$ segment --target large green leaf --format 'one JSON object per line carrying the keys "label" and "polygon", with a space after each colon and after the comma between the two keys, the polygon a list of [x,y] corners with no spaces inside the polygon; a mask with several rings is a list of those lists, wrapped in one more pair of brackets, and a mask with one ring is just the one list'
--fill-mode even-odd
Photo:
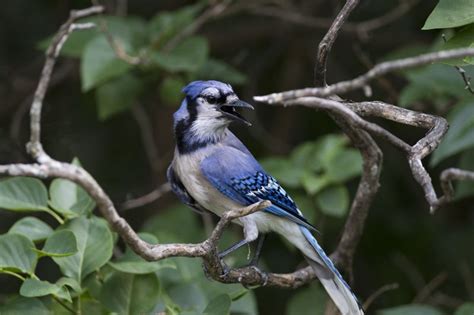
{"label": "large green leaf", "polygon": [[112,257],[113,243],[113,236],[107,224],[104,220],[93,216],[92,218],[79,217],[72,220],[61,226],[61,229],[72,231],[76,239],[78,252],[72,256],[62,257],[53,257],[53,259],[59,266],[63,274],[81,283],[82,279],[89,274],[104,265]]}
{"label": "large green leaf", "polygon": [[133,104],[137,102],[140,94],[143,90],[143,82],[135,76],[131,74],[126,74],[124,75],[109,81],[97,88],[96,95],[96,100],[98,108],[98,113],[99,119],[104,120],[115,114],[122,112],[130,108]]}
{"label": "large green leaf", "polygon": [[195,36],[186,39],[169,52],[163,52],[159,51],[152,54],[152,60],[156,65],[165,70],[171,72],[195,72],[203,65],[207,58],[209,50],[207,40],[204,38]]}
{"label": "large green leaf", "polygon": [[423,30],[458,27],[467,24],[474,23],[474,6],[472,0],[439,0],[439,2],[427,19],[424,26],[423,25]]}
{"label": "large green leaf", "polygon": [[169,296],[175,304],[179,305],[180,309],[186,311],[193,311],[202,312],[207,304],[207,299],[203,292],[197,284],[193,282],[182,282],[169,288],[168,288],[167,292]]}
{"label": "large green leaf", "polygon": [[95,208],[95,202],[83,188],[71,181],[64,179],[54,179],[49,187],[50,199],[50,205],[57,211],[70,218],[90,213]]}
{"label": "large green leaf", "polygon": [[58,257],[62,257],[69,256],[74,254],[78,252],[77,246],[76,239],[74,235],[71,231],[65,230],[58,230],[48,237],[42,249],[43,250],[37,250],[38,253],[43,256]]}
{"label": "large green leaf", "polygon": [[108,308],[111,311],[120,314],[142,314],[149,313],[154,307],[157,302],[160,290],[158,278],[155,274],[141,275],[136,275],[118,272],[114,272],[105,282],[100,293],[100,300],[104,306]]}
{"label": "large green leaf", "polygon": [[222,61],[214,59],[208,59],[196,73],[196,79],[205,80],[218,80],[226,82],[237,85],[244,84],[248,78],[244,74],[230,65]]}
{"label": "large green leaf", "polygon": [[26,279],[23,283],[20,289],[20,294],[25,297],[39,297],[49,295],[53,295],[71,302],[71,298],[69,293],[67,289],[56,284],[53,284],[47,281],[43,281],[36,279]]}
{"label": "large green leaf", "polygon": [[[133,66],[117,58],[105,37],[101,36],[95,38],[88,43],[83,52],[81,60],[81,74],[82,90],[86,92],[100,84],[124,74]],[[131,51],[131,43],[117,38],[116,39],[120,46],[128,52]]]}
{"label": "large green leaf", "polygon": [[16,272],[20,272],[30,274],[34,273],[34,271],[37,261],[37,256],[34,250],[35,247],[32,241],[23,235],[17,234],[6,234],[0,236],[0,273],[2,269],[4,269]]}
{"label": "large green leaf", "polygon": [[308,172],[303,176],[302,180],[302,184],[304,188],[308,194],[313,195],[317,193],[327,186],[327,185],[331,183],[330,178],[326,176],[319,176],[314,174],[310,172]]}
{"label": "large green leaf", "polygon": [[465,150],[474,146],[474,101],[472,100],[458,104],[448,116],[448,121],[450,125],[448,132],[437,149],[434,152],[432,156],[431,163],[434,166],[446,158]]}
{"label": "large green leaf", "polygon": [[204,310],[203,314],[208,315],[224,315],[229,314],[231,303],[231,299],[229,295],[225,294],[221,294],[211,300]]}
{"label": "large green leaf", "polygon": [[48,197],[46,188],[40,180],[28,177],[13,177],[0,181],[0,208],[17,211],[45,211],[49,209],[47,207],[48,203]]}
{"label": "large green leaf", "polygon": [[443,315],[443,312],[431,306],[415,304],[410,304],[412,305],[407,305],[399,306],[392,308],[381,310],[376,313],[378,315]]}
{"label": "large green leaf", "polygon": [[9,229],[8,234],[20,234],[25,236],[33,241],[40,241],[45,239],[53,233],[53,229],[47,224],[35,217],[29,217],[25,217],[15,222],[15,224]]}
{"label": "large green leaf", "polygon": [[[127,246],[125,253],[120,258],[113,262],[109,262],[109,265],[116,270],[127,273],[136,274],[144,274],[151,273],[163,268],[176,268],[175,264],[172,263],[172,261],[166,260],[151,262],[145,260],[136,254]],[[158,242],[157,238],[153,235],[146,233],[140,233],[139,236],[145,241],[151,244],[157,244]]]}
{"label": "large green leaf", "polygon": [[335,185],[327,188],[320,192],[316,197],[316,201],[322,212],[328,215],[336,217],[343,217],[347,212],[349,204],[349,194],[346,187],[342,185]]}
{"label": "large green leaf", "polygon": [[470,302],[462,304],[459,308],[458,308],[454,314],[455,315],[473,315],[474,313],[474,303]]}
{"label": "large green leaf", "polygon": [[353,149],[345,149],[341,151],[326,163],[326,176],[333,182],[340,183],[350,179],[361,174],[362,170],[362,158],[360,154],[357,150]]}
{"label": "large green leaf", "polygon": [[314,284],[307,288],[302,288],[298,290],[296,294],[292,296],[287,306],[286,315],[323,315],[325,310],[326,300],[327,302],[327,296],[323,289],[319,286]]}
{"label": "large green leaf", "polygon": [[39,299],[33,298],[28,298],[17,296],[9,301],[1,305],[0,306],[0,314],[5,315],[50,315],[51,313],[48,307],[44,304]]}

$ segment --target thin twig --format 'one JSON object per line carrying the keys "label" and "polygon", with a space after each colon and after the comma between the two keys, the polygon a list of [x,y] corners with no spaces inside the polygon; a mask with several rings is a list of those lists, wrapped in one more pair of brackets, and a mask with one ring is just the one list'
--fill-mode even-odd
{"label": "thin twig", "polygon": [[[454,67],[459,73],[465,84],[465,89],[469,91],[472,94],[474,94],[474,91],[471,85],[471,77],[466,74],[466,72],[463,67],[457,66],[455,65]],[[447,42],[445,34],[441,34],[442,38],[445,43]]]}
{"label": "thin twig", "polygon": [[163,50],[168,51],[172,50],[181,40],[193,34],[207,22],[211,19],[216,17],[223,13],[228,7],[231,4],[232,0],[223,0],[220,2],[217,1],[213,4],[191,23],[179,33],[175,36],[164,46]]}
{"label": "thin twig", "polygon": [[[131,55],[127,53],[127,52],[120,41],[116,40],[109,30],[107,21],[106,21],[103,16],[100,11],[98,22],[100,31],[104,34],[107,41],[111,47],[115,54],[117,58],[123,61],[132,65],[138,65],[143,63],[143,61],[140,57]],[[90,0],[96,6],[100,6],[99,0]]]}
{"label": "thin twig", "polygon": [[152,170],[154,175],[157,176],[163,169],[162,161],[158,150],[157,145],[155,140],[153,127],[150,121],[150,118],[142,104],[136,103],[132,108],[132,114],[137,123],[138,128],[139,126],[140,133],[142,140],[144,149],[148,159],[148,162]]}
{"label": "thin twig", "polygon": [[429,282],[420,290],[416,296],[413,301],[413,303],[422,303],[426,301],[431,294],[447,280],[447,274],[445,273],[441,273],[434,278]]}
{"label": "thin twig", "polygon": [[397,283],[393,283],[391,284],[387,284],[381,287],[369,296],[363,304],[362,308],[366,311],[367,311],[374,301],[380,297],[380,296],[389,291],[395,290],[399,288],[399,284]]}
{"label": "thin twig", "polygon": [[358,4],[359,0],[347,0],[344,6],[338,14],[334,20],[331,26],[321,41],[318,46],[318,50],[316,58],[316,62],[314,72],[314,82],[316,86],[326,86],[327,59],[340,29],[352,11]]}
{"label": "thin twig", "polygon": [[168,182],[159,186],[155,189],[147,194],[137,198],[128,200],[123,203],[120,208],[122,211],[127,210],[144,206],[152,203],[156,201],[160,198],[165,194],[171,191],[171,187]]}

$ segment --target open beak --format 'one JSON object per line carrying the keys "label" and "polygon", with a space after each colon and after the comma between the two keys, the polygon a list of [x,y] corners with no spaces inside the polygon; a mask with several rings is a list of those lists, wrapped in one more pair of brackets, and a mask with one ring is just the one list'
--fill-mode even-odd
{"label": "open beak", "polygon": [[232,120],[238,121],[243,123],[247,125],[247,126],[251,126],[251,123],[244,118],[237,110],[237,109],[241,108],[252,109],[253,111],[254,107],[253,106],[245,102],[238,99],[237,100],[221,105],[218,109],[219,111]]}

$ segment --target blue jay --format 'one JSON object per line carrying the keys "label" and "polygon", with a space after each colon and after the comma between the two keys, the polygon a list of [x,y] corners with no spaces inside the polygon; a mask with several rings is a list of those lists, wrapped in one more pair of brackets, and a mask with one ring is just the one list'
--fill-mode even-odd
{"label": "blue jay", "polygon": [[266,173],[246,147],[242,143],[228,128],[229,124],[234,121],[251,125],[237,110],[241,108],[253,109],[253,107],[239,99],[230,85],[217,81],[195,81],[186,86],[183,90],[185,97],[180,107],[174,114],[174,131],[176,143],[174,158],[167,172],[168,179],[174,192],[182,202],[199,211],[208,210],[220,216],[226,211],[250,205],[262,200],[268,200],[272,202],[271,206],[263,210],[238,219],[234,222],[243,226],[244,239],[222,253],[221,257],[257,239],[260,233],[277,232],[300,250],[309,262],[327,292],[343,315],[363,315],[363,312],[350,288],[309,230],[316,230],[305,218],[294,202],[274,178]]}

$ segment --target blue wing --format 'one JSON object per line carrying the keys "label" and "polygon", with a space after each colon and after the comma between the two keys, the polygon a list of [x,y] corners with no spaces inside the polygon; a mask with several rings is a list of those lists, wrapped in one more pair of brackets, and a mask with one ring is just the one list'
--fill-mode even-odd
{"label": "blue wing", "polygon": [[211,184],[223,194],[234,201],[245,206],[263,200],[268,200],[272,202],[272,206],[268,207],[264,211],[290,220],[309,229],[316,230],[303,216],[301,212],[297,207],[295,203],[273,177],[267,174],[255,159],[241,143],[238,143],[233,140],[232,144],[223,147],[203,160],[200,165],[202,173]]}

